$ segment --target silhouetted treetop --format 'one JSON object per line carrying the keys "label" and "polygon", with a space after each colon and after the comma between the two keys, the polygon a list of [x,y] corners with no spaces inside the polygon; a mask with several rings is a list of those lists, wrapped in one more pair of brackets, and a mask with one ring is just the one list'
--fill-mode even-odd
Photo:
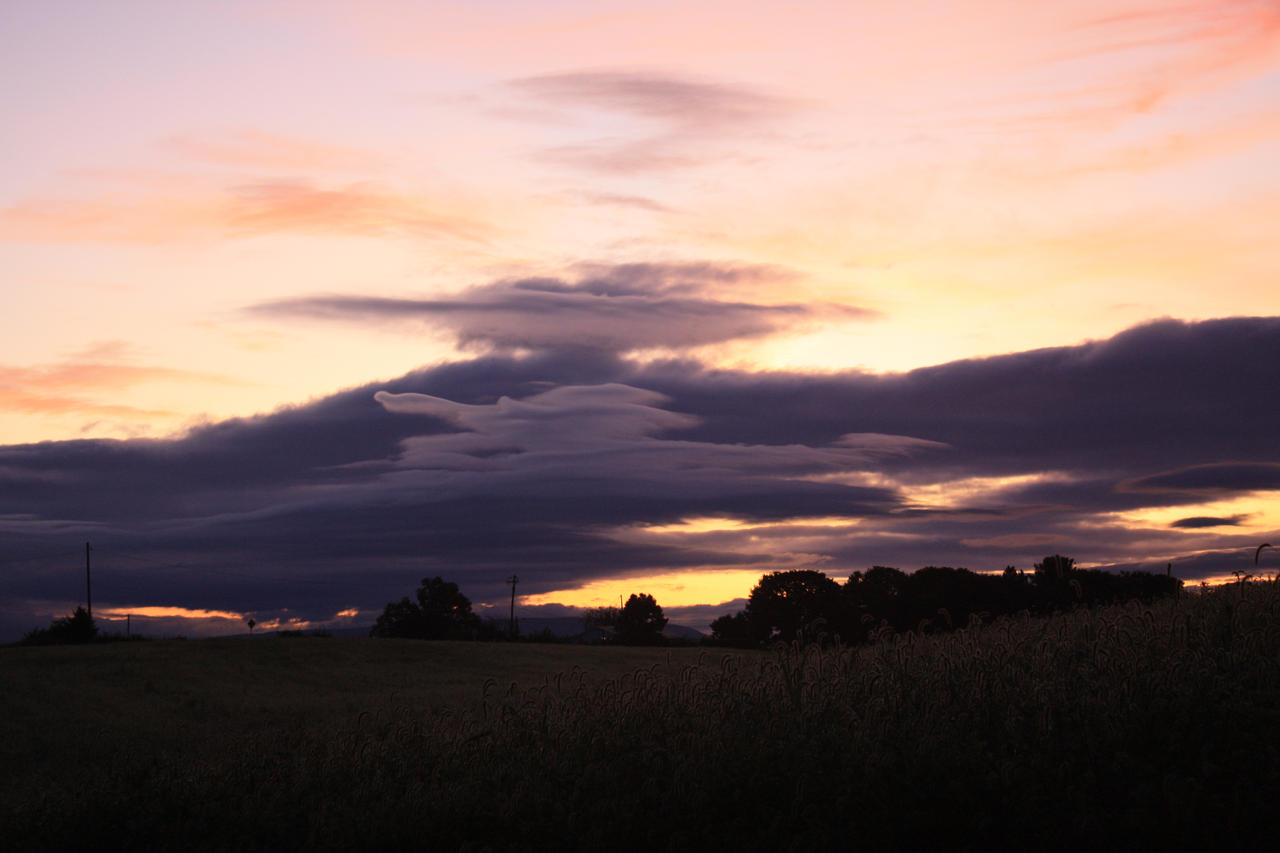
{"label": "silhouetted treetop", "polygon": [[647,645],[658,644],[663,641],[662,632],[668,621],[653,596],[648,594],[632,594],[616,617],[615,635],[619,643],[634,645]]}
{"label": "silhouetted treetop", "polygon": [[840,585],[820,571],[812,570],[779,571],[764,575],[749,594],[746,612],[751,620],[767,631],[766,638],[787,641],[794,639],[799,631],[808,629],[819,619],[830,620],[838,606],[840,594]]}
{"label": "silhouetted treetop", "polygon": [[769,641],[792,641],[802,629],[812,638],[823,632],[850,643],[868,640],[879,630],[932,632],[964,627],[975,618],[985,622],[996,616],[1024,611],[1045,612],[1073,607],[1137,599],[1147,600],[1176,593],[1183,585],[1176,577],[1139,572],[1116,573],[1077,569],[1072,558],[1054,554],[1037,563],[1032,577],[1009,566],[1000,574],[981,574],[962,568],[928,566],[908,574],[896,568],[880,566],[851,574],[842,587],[818,570],[777,571],[763,576],[751,593],[746,609],[737,614],[727,614],[712,622],[712,640],[731,645],[756,646]]}
{"label": "silhouetted treetop", "polygon": [[431,639],[470,639],[480,627],[480,619],[472,613],[470,600],[461,593],[457,585],[437,577],[423,579],[416,593],[416,602],[403,598],[398,602],[389,602],[370,632],[372,636]]}

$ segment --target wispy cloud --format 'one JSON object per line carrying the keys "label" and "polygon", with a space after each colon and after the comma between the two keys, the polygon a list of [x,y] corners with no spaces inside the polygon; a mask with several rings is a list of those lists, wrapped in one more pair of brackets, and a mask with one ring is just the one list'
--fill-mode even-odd
{"label": "wispy cloud", "polygon": [[232,190],[232,199],[226,208],[225,224],[234,231],[249,233],[289,231],[335,232],[367,236],[413,235],[458,237],[469,240],[484,240],[489,230],[480,223],[456,214],[435,209],[422,199],[393,193],[371,184],[355,184],[335,189],[321,189],[302,182],[287,181],[241,185]]}
{"label": "wispy cloud", "polygon": [[762,304],[717,298],[710,291],[726,283],[784,276],[777,268],[704,263],[667,265],[651,264],[579,267],[581,277],[573,281],[549,278],[510,280],[474,287],[453,296],[419,299],[335,295],[300,298],[260,304],[248,309],[257,314],[318,318],[382,324],[426,323],[449,330],[464,345],[478,344],[502,348],[584,348],[623,352],[651,348],[684,348],[781,333],[802,326],[825,322],[872,319],[875,312],[846,306],[805,303]]}
{"label": "wispy cloud", "polygon": [[[720,161],[744,156],[739,152],[726,152],[713,143],[733,135],[740,145],[742,133],[771,127],[802,110],[806,105],[797,99],[770,94],[752,87],[659,73],[616,71],[580,71],[527,77],[508,81],[508,88],[523,97],[570,111],[564,122],[572,126],[572,113],[605,114],[639,124],[614,137],[589,136],[577,142],[546,147],[537,155],[542,159],[602,173],[624,174],[698,167],[713,159]],[[540,124],[549,121],[544,111],[538,114]]]}
{"label": "wispy cloud", "polygon": [[588,192],[579,192],[577,197],[590,204],[597,205],[639,209],[656,213],[672,213],[672,208],[650,198],[642,196],[610,193]]}
{"label": "wispy cloud", "polygon": [[63,363],[31,366],[0,366],[0,410],[33,414],[82,415],[86,417],[137,419],[174,416],[172,411],[121,404],[114,396],[120,391],[148,383],[198,383],[220,385],[246,385],[247,381],[214,374],[164,367],[121,363],[121,359],[132,357],[132,347],[120,341],[104,341],[90,346]]}
{"label": "wispy cloud", "polygon": [[493,233],[488,225],[447,205],[435,206],[423,198],[397,192],[366,182],[324,189],[302,180],[276,180],[236,185],[216,195],[195,189],[183,196],[115,195],[106,198],[74,200],[31,199],[0,209],[0,240],[60,243],[95,242],[147,244],[281,233],[383,237],[445,238],[481,243]]}
{"label": "wispy cloud", "polygon": [[520,93],[573,108],[614,112],[656,121],[673,128],[723,132],[742,126],[775,120],[794,112],[802,106],[798,100],[768,94],[751,87],[691,79],[665,74],[613,71],[579,71],[566,73],[540,75],[511,80],[508,85]]}

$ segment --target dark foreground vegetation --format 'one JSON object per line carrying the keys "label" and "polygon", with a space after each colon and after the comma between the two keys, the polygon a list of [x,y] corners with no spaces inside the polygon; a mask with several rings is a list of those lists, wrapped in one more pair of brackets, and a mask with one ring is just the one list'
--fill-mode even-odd
{"label": "dark foreground vegetation", "polygon": [[[1280,584],[1253,582],[1141,603],[1015,616],[936,635],[875,630],[859,648],[790,645],[775,653],[321,639],[161,643],[0,650],[5,774],[0,786],[0,835],[12,849],[69,849],[89,842],[136,849],[722,850],[939,849],[1272,849],[1280,776]],[[44,726],[28,730],[43,752],[11,728],[39,713],[23,680],[35,672],[80,682],[39,689],[83,699],[76,708],[49,708],[47,717],[80,732],[76,754]],[[101,711],[113,683],[152,685],[145,697],[110,696],[116,707],[156,708],[128,725]],[[455,701],[449,710],[427,699],[414,685],[439,668],[448,668]],[[170,667],[194,667],[188,691],[177,696],[166,671],[146,671],[162,650]],[[515,687],[507,670],[479,683],[496,656],[516,655],[528,676]],[[402,656],[397,667],[350,661],[368,654]],[[622,663],[622,675],[588,674],[609,660]],[[559,671],[535,668],[533,655],[553,655]]]}

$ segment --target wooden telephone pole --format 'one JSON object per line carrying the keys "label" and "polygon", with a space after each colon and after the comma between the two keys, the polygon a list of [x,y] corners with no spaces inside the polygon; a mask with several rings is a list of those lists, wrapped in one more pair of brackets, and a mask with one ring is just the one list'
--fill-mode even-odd
{"label": "wooden telephone pole", "polygon": [[91,546],[89,542],[85,542],[85,549],[86,587],[86,599],[88,616],[92,621],[92,602],[91,589],[90,558]]}
{"label": "wooden telephone pole", "polygon": [[513,640],[516,635],[516,622],[514,614],[515,589],[519,579],[517,575],[514,574],[506,581],[512,585],[509,621],[509,635]]}

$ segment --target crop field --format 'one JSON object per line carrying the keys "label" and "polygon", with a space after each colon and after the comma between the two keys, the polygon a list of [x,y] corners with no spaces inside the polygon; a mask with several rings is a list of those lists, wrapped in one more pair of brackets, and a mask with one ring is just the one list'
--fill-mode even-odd
{"label": "crop field", "polygon": [[0,835],[12,849],[63,849],[92,844],[139,849],[734,850],[1078,848],[1270,850],[1278,831],[1274,810],[1280,794],[1280,584],[1247,582],[1164,601],[1003,620],[942,635],[880,634],[858,649],[809,644],[768,652],[301,638],[104,644],[82,647],[0,649]]}

